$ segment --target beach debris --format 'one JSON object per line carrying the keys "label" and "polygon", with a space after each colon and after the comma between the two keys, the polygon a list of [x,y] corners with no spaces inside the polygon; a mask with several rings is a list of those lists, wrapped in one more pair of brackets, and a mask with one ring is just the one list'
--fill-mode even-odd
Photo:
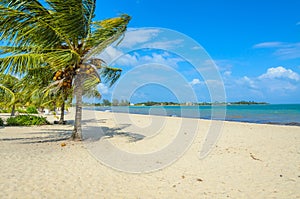
{"label": "beach debris", "polygon": [[199,182],[200,182],[204,181],[200,178],[197,178],[198,183]]}
{"label": "beach debris", "polygon": [[281,174],[278,176],[283,177],[283,175]]}
{"label": "beach debris", "polygon": [[66,143],[64,141],[62,144],[61,142],[61,147],[67,146],[66,145]]}
{"label": "beach debris", "polygon": [[250,153],[250,157],[255,160],[259,161],[263,161],[261,160],[260,159],[255,157],[252,153]]}
{"label": "beach debris", "polygon": [[181,176],[183,180],[185,177],[183,174],[182,176]]}

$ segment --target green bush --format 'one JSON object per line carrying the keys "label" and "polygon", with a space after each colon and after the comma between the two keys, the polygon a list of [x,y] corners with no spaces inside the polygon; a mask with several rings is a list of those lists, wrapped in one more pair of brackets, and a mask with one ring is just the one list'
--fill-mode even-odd
{"label": "green bush", "polygon": [[37,114],[38,112],[35,106],[28,106],[26,110],[27,113],[30,114]]}
{"label": "green bush", "polygon": [[3,126],[4,124],[4,120],[3,122],[2,118],[0,118],[0,126]]}
{"label": "green bush", "polygon": [[6,109],[2,109],[1,111],[0,109],[0,113],[10,113],[10,111]]}
{"label": "green bush", "polygon": [[51,123],[47,121],[45,117],[30,115],[18,115],[20,116],[12,117],[11,117],[6,120],[7,126],[22,126],[39,125],[44,125],[49,124]]}

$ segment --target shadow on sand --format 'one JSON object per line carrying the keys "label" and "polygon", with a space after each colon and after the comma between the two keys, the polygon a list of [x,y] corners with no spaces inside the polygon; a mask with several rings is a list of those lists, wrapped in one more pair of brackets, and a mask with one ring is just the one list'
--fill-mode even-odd
{"label": "shadow on sand", "polygon": [[[130,126],[132,124],[122,124],[115,128],[111,128],[104,126],[89,126],[89,122],[98,123],[105,123],[105,118],[100,120],[82,120],[82,131],[83,141],[97,141],[101,139],[105,139],[112,138],[116,136],[120,136],[128,138],[128,142],[136,142],[145,138],[145,136],[140,134],[129,132],[124,131],[125,128]],[[18,141],[22,144],[42,143],[57,142],[62,141],[69,140],[72,134],[72,130],[62,129],[56,128],[58,129],[48,129],[43,127],[35,132],[30,132],[20,135],[23,137],[8,138],[4,138],[0,139],[0,141]],[[32,135],[30,137],[27,135]]]}
{"label": "shadow on sand", "polygon": [[[27,133],[24,135],[28,134],[35,135],[41,135],[39,136],[35,136],[29,137],[28,136],[13,138],[4,138],[0,139],[0,141],[19,141],[19,143],[24,144],[40,143],[57,142],[69,139],[72,133],[72,131],[71,130],[57,129],[39,129],[41,130],[37,132]],[[45,136],[41,136],[42,135],[46,135]]]}
{"label": "shadow on sand", "polygon": [[83,140],[86,141],[97,141],[104,138],[111,138],[117,136],[122,136],[128,138],[128,141],[131,142],[136,142],[145,138],[145,136],[140,134],[129,132],[124,131],[122,130],[129,126],[132,124],[122,124],[118,126],[120,127],[112,128],[111,128],[103,126],[85,126],[83,129]]}

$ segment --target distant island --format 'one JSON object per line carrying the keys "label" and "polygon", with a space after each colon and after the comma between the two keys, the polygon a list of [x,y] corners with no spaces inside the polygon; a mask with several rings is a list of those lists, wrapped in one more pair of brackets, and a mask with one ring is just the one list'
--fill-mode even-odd
{"label": "distant island", "polygon": [[127,100],[120,100],[120,101],[115,99],[111,102],[108,100],[104,99],[103,102],[104,103],[89,103],[85,102],[84,105],[85,106],[200,106],[219,105],[265,105],[270,103],[264,102],[247,101],[227,102],[213,102],[215,103],[209,102],[196,102],[198,103],[192,102],[179,103],[175,102],[159,102],[151,101],[135,103],[136,104],[131,103]]}
{"label": "distant island", "polygon": [[216,105],[243,105],[266,104],[270,104],[266,102],[244,101],[232,102],[213,102],[215,103],[207,102],[200,102],[196,103],[190,102],[181,103],[171,102],[162,102],[146,101],[148,102],[144,102],[133,104],[136,106],[199,106]]}

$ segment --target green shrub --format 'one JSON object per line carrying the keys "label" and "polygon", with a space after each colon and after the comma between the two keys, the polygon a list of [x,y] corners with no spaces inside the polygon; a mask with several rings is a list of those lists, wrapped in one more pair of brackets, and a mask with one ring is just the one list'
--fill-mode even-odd
{"label": "green shrub", "polygon": [[37,114],[38,112],[35,106],[28,106],[26,110],[27,113],[30,114]]}
{"label": "green shrub", "polygon": [[3,126],[4,126],[4,120],[3,122],[2,118],[0,118],[0,127]]}
{"label": "green shrub", "polygon": [[15,112],[22,113],[27,113],[27,110],[19,108],[15,110],[17,111]]}
{"label": "green shrub", "polygon": [[50,124],[46,119],[45,117],[30,115],[18,115],[20,116],[12,117],[11,117],[6,120],[7,126],[22,126],[39,125],[43,125]]}

